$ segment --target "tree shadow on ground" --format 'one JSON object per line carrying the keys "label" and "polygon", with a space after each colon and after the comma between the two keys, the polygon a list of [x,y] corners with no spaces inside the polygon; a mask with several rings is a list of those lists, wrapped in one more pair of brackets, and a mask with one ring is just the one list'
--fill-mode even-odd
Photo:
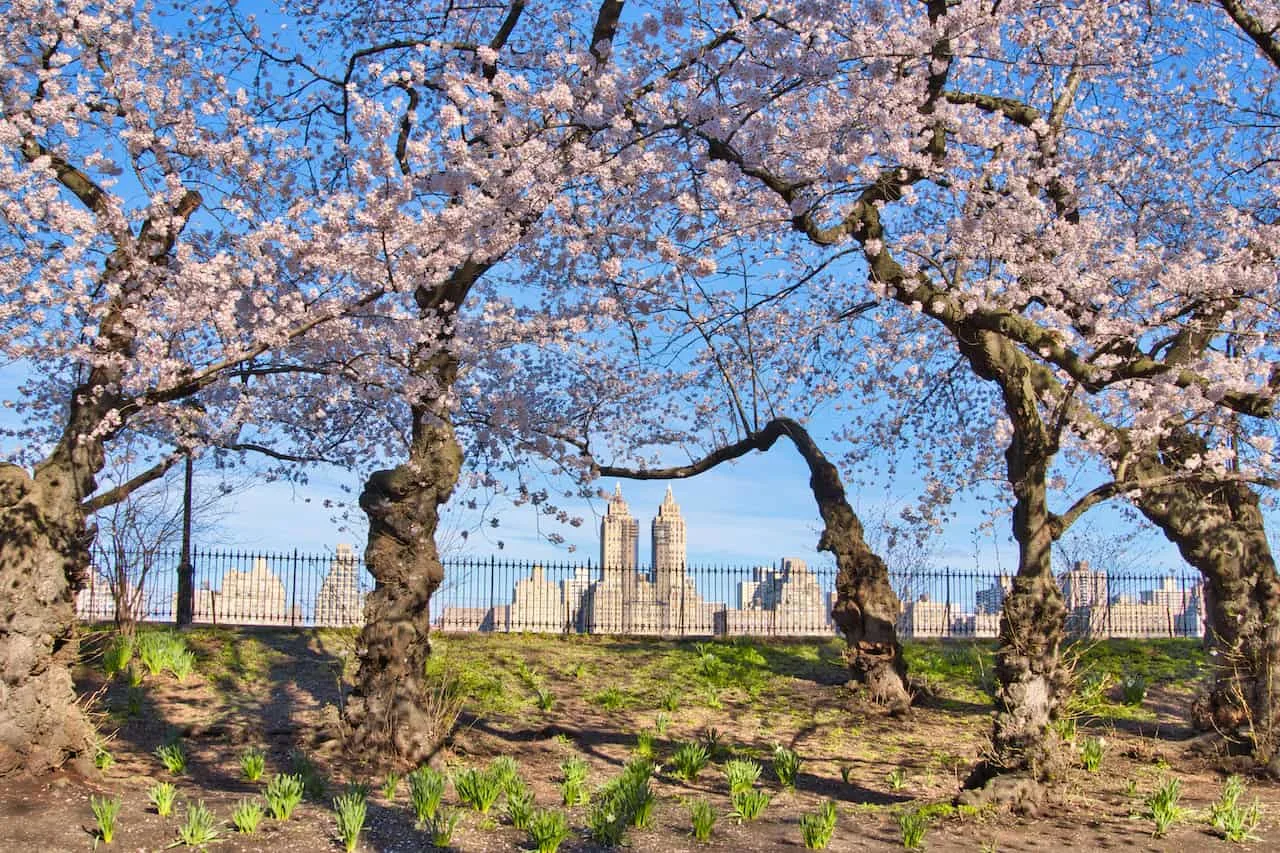
{"label": "tree shadow on ground", "polygon": [[[182,633],[197,658],[196,674],[180,683],[170,674],[147,675],[140,685],[130,686],[123,676],[107,681],[95,652],[112,632],[93,630],[79,669],[77,688],[81,695],[95,694],[99,731],[121,751],[131,753],[138,771],[159,778],[169,775],[153,752],[164,743],[180,742],[187,756],[187,767],[182,776],[208,790],[249,794],[258,788],[225,768],[229,750],[238,753],[252,744],[267,753],[268,773],[292,771],[289,755],[295,750],[309,751],[337,737],[331,726],[323,725],[326,704],[341,708],[343,656],[320,642],[315,631],[228,629],[211,626],[198,626]],[[164,701],[157,701],[155,688],[163,685]]]}

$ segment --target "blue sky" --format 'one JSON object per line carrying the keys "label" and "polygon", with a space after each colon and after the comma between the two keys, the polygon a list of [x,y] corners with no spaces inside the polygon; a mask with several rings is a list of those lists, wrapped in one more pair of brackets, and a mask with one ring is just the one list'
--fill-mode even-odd
{"label": "blue sky", "polygon": [[[808,487],[808,470],[789,444],[780,441],[769,453],[754,453],[695,478],[670,483],[688,526],[688,560],[692,564],[752,565],[774,563],[784,556],[798,557],[816,566],[831,559],[815,550],[822,525]],[[260,482],[225,499],[220,510],[222,516],[196,546],[239,550],[325,552],[342,542],[361,548],[366,534],[355,498],[367,472],[320,468],[310,471],[308,485]],[[584,521],[577,529],[540,517],[533,508],[494,504],[499,525],[491,528],[489,518],[466,510],[457,499],[446,512],[445,530],[469,530],[468,540],[446,535],[441,547],[447,553],[547,561],[598,561],[599,518],[606,501],[569,500],[561,506]],[[1009,539],[1007,518],[996,519],[994,529],[980,530],[989,507],[970,496],[960,496],[953,519],[939,535],[930,561],[936,566],[1010,572],[1016,568],[1016,550]],[[649,562],[649,526],[668,485],[664,481],[618,481],[641,530],[640,562]],[[901,477],[888,489],[850,490],[850,501],[869,529],[887,513],[894,514],[893,500],[908,500],[918,486],[914,477]],[[1187,570],[1175,551],[1159,534],[1148,531],[1134,547],[1136,567],[1154,572]],[[1114,504],[1096,508],[1085,519],[1104,535],[1129,528]],[[23,372],[18,366],[0,366],[0,399],[12,399]],[[0,427],[17,425],[13,409],[0,409]],[[212,488],[216,480],[213,474],[202,474],[196,488]],[[554,532],[566,537],[563,545],[552,544],[546,537]],[[343,502],[355,509],[347,520],[341,519]],[[0,452],[12,452],[12,442],[0,439]],[[603,480],[599,487],[612,493],[615,480]]]}

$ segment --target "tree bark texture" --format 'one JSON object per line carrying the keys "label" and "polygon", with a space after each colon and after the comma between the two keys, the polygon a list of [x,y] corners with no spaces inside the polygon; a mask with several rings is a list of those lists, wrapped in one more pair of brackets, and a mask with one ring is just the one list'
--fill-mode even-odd
{"label": "tree bark texture", "polygon": [[[412,764],[421,763],[435,751],[449,732],[426,710],[437,706],[428,699],[433,688],[426,682],[425,669],[430,652],[430,598],[443,580],[443,569],[434,539],[441,506],[448,500],[459,478],[463,456],[448,415],[442,405],[414,407],[414,435],[407,462],[393,469],[374,472],[368,479],[359,501],[370,522],[365,562],[376,583],[365,604],[365,624],[358,641],[359,666],[356,686],[348,702],[346,716],[350,729],[349,748],[365,756],[393,757]],[[450,360],[441,369],[442,388],[450,387],[457,365]]]}
{"label": "tree bark texture", "polygon": [[1065,604],[1052,572],[1051,551],[1054,536],[1047,504],[1047,472],[1058,445],[1041,417],[1034,379],[1023,356],[1006,340],[988,332],[972,330],[957,336],[962,350],[981,377],[998,382],[1014,434],[1006,453],[1007,478],[1014,495],[1012,528],[1019,550],[1018,572],[1003,607],[996,667],[996,711],[990,752],[972,773],[965,787],[978,788],[1000,776],[1016,777],[1030,784],[1007,783],[990,788],[992,798],[1034,808],[1040,786],[1061,776],[1067,765],[1066,751],[1054,727],[1071,687],[1070,673],[1061,663],[1060,648],[1065,632]]}
{"label": "tree bark texture", "polygon": [[17,466],[0,464],[0,777],[44,773],[89,750],[94,742],[93,729],[75,697],[71,671],[78,654],[73,595],[86,574],[89,537],[79,507],[77,478],[65,464],[45,463],[33,477]]}
{"label": "tree bark texture", "polygon": [[[1266,535],[1258,494],[1245,483],[1230,480],[1202,481],[1184,479],[1141,490],[1134,503],[1178,548],[1185,560],[1205,576],[1205,639],[1212,670],[1205,694],[1195,705],[1194,716],[1199,727],[1245,738],[1259,763],[1280,774],[1280,726],[1276,706],[1280,682],[1280,581]],[[1145,453],[1131,469],[1134,480],[1156,481],[1185,469],[1184,460],[1205,450],[1202,439],[1184,430],[1167,441],[1159,454]]]}
{"label": "tree bark texture", "polygon": [[837,561],[836,600],[831,616],[846,638],[845,656],[854,679],[866,687],[872,699],[894,713],[906,712],[912,702],[907,683],[907,668],[896,629],[902,603],[890,583],[887,567],[866,542],[863,527],[849,503],[837,469],[821,452],[806,431],[789,431],[790,437],[808,464],[811,473],[810,486],[825,526],[817,550],[831,552]]}

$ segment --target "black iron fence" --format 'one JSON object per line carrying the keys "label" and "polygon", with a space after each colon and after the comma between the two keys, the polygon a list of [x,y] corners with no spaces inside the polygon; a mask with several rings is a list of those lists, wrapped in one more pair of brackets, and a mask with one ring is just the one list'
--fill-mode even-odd
{"label": "black iron fence", "polygon": [[[788,558],[769,566],[698,565],[633,569],[566,563],[460,558],[445,561],[445,581],[430,603],[433,628],[444,631],[593,633],[675,636],[828,636],[837,633],[830,616],[835,599],[835,569]],[[195,580],[194,621],[200,624],[323,627],[357,626],[362,623],[364,600],[374,585],[357,551],[343,546],[324,554],[197,551],[191,554]],[[1068,611],[1067,628],[1073,636],[1116,637],[1203,636],[1203,607],[1201,579],[1191,574],[1106,573],[1081,566],[1058,576]],[[903,604],[897,627],[905,638],[980,638],[997,636],[1001,604],[1013,585],[1008,574],[931,568],[890,574]],[[176,618],[178,552],[160,551],[127,555],[114,565],[96,565],[88,585],[77,596],[77,614],[85,621],[113,620],[119,611],[139,621],[169,622]]]}

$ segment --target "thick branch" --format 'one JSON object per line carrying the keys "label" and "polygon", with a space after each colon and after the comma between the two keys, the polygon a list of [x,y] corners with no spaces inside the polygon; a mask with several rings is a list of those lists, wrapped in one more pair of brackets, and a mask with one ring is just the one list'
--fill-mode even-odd
{"label": "thick branch", "polygon": [[1241,30],[1253,41],[1272,64],[1280,69],[1280,40],[1276,39],[1275,30],[1268,30],[1260,20],[1249,12],[1239,0],[1219,0],[1220,4]]}
{"label": "thick branch", "polygon": [[184,457],[184,453],[172,453],[149,469],[125,482],[82,502],[80,506],[86,516],[121,502],[140,488],[163,477],[165,473]]}

